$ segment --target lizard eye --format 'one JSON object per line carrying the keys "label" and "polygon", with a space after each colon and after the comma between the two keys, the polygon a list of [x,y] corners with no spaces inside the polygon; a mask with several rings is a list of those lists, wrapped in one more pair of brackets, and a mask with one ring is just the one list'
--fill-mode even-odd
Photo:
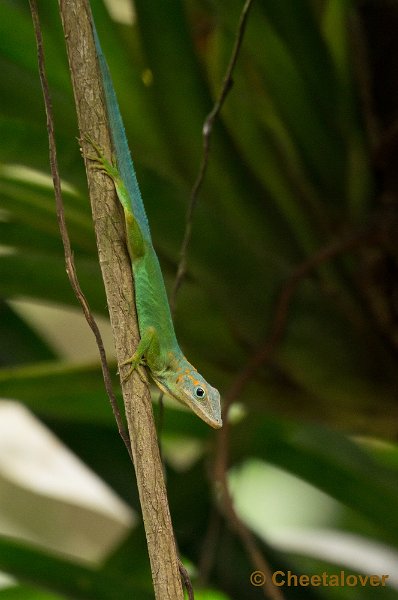
{"label": "lizard eye", "polygon": [[204,397],[206,393],[205,391],[201,386],[197,386],[194,392],[196,397],[200,399],[204,398]]}

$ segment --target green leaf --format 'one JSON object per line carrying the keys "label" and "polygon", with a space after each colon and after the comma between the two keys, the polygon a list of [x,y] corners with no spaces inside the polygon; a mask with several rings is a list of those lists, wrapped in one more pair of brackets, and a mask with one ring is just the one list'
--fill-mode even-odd
{"label": "green leaf", "polygon": [[201,125],[210,105],[210,100],[193,49],[192,43],[186,24],[182,3],[178,0],[172,0],[167,6],[160,3],[150,3],[140,0],[135,3],[137,13],[139,30],[146,59],[153,74],[153,91],[159,109],[163,118],[160,125],[168,142],[172,140],[174,148],[173,159],[183,161],[183,165],[188,167],[194,172],[198,164],[200,148],[199,144]]}
{"label": "green leaf", "polygon": [[332,121],[336,117],[335,113],[337,94],[335,75],[331,59],[315,16],[315,11],[308,0],[304,0],[298,3],[293,2],[287,3],[272,0],[258,4],[289,49],[298,70],[302,75],[306,85],[312,92],[318,108],[322,111],[325,120]]}
{"label": "green leaf", "polygon": [[127,583],[123,578],[117,577],[107,571],[81,566],[65,559],[57,558],[37,549],[6,538],[0,538],[0,568],[5,571],[17,577],[21,581],[39,586],[77,599],[88,600],[117,600],[121,598],[135,597],[141,600],[150,600],[152,597],[151,593],[141,586],[133,583],[130,577]]}
{"label": "green leaf", "polygon": [[234,444],[234,454],[236,458],[251,454],[262,458],[292,473],[310,483],[361,514],[388,534],[393,543],[398,543],[398,517],[395,508],[398,504],[398,486],[396,476],[396,471],[380,465],[373,459],[372,455],[346,436],[320,425],[301,424],[275,418],[262,419],[261,425],[258,416],[252,415],[235,428],[234,438],[240,442]]}
{"label": "green leaf", "polygon": [[[10,215],[10,219],[16,219],[26,225],[30,225],[33,229],[41,232],[44,237],[60,238],[59,228],[57,220],[53,186],[50,177],[44,175],[31,170],[16,166],[1,166],[0,171],[0,206]],[[95,252],[92,221],[89,211],[88,201],[84,201],[71,186],[63,183],[63,196],[67,223],[71,238],[76,249],[84,253],[90,252],[93,256]],[[59,242],[59,251],[63,247]]]}
{"label": "green leaf", "polygon": [[0,599],[3,600],[61,600],[66,597],[41,590],[33,588],[35,587],[20,585],[16,585],[2,590],[0,590]]}
{"label": "green leaf", "polygon": [[[18,296],[50,300],[65,305],[79,306],[77,302],[65,272],[64,261],[61,257],[57,258],[47,255],[32,254],[28,255],[6,255],[0,256],[0,280],[2,280],[2,291],[5,296],[10,298]],[[84,259],[76,261],[81,286],[88,299],[93,311],[104,312],[105,308],[105,301],[98,263],[93,260]]]}
{"label": "green leaf", "polygon": [[0,370],[0,396],[22,401],[37,414],[44,418],[64,419],[74,421],[90,421],[94,423],[112,423],[113,418],[106,395],[101,370],[98,365],[92,365],[74,366],[57,362],[41,363],[18,368]]}
{"label": "green leaf", "polygon": [[0,333],[0,365],[11,365],[23,363],[28,363],[34,360],[49,360],[54,358],[55,354],[39,336],[22,320],[8,304],[0,300],[0,320],[1,324]]}

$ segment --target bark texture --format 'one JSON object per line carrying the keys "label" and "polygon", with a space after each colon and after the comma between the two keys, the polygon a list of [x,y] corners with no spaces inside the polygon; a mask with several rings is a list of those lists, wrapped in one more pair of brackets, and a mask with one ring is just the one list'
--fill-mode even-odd
{"label": "bark texture", "polygon": [[[147,382],[135,372],[122,386],[135,470],[146,534],[156,600],[183,600],[183,593],[179,570],[179,566],[153,417],[152,406]],[[139,334],[135,310],[130,260],[126,251],[123,214],[111,181],[107,176],[92,168],[86,163],[87,176],[101,269],[104,282],[117,357],[119,363],[132,354],[139,340]],[[85,152],[93,153],[82,137],[87,134],[100,144],[107,156],[111,157],[111,142],[107,124],[106,111],[90,22],[90,8],[87,0],[59,0],[82,143]]]}

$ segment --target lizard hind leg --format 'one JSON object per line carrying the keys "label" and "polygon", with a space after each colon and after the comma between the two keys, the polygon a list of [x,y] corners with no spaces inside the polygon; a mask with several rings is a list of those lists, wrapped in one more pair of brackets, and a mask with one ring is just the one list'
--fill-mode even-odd
{"label": "lizard hind leg", "polygon": [[93,167],[108,175],[113,180],[118,197],[124,209],[127,238],[127,243],[131,259],[138,258],[144,255],[145,251],[145,246],[140,226],[132,211],[132,206],[128,191],[120,176],[118,169],[115,163],[108,160],[105,156],[102,149],[90,136],[86,134],[85,139],[93,148],[95,154],[85,154],[85,157],[93,162]]}
{"label": "lizard hind leg", "polygon": [[119,174],[116,166],[113,161],[111,161],[106,158],[102,148],[87,134],[84,136],[86,141],[90,144],[94,151],[92,154],[88,153],[83,153],[84,157],[92,162],[95,169],[97,169],[106,174],[116,183],[119,178]]}

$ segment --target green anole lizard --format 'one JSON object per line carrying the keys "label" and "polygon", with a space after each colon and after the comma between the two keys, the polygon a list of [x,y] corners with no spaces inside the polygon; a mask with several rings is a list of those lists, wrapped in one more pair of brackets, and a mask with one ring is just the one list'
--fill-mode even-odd
{"label": "green anole lizard", "polygon": [[108,161],[97,144],[87,137],[97,154],[86,157],[94,161],[95,167],[106,173],[113,181],[117,195],[124,209],[127,244],[132,266],[135,290],[135,300],[141,339],[132,357],[120,364],[124,365],[131,364],[127,378],[139,364],[144,364],[149,368],[152,378],[162,391],[186,405],[204,421],[214,428],[220,428],[222,424],[219,392],[209,384],[188,361],[181,350],[176,338],[163,278],[157,256],[152,243],[150,231],[129,148],[114,88],[93,20],[92,26],[97,56],[100,69],[113,148],[116,163]]}

